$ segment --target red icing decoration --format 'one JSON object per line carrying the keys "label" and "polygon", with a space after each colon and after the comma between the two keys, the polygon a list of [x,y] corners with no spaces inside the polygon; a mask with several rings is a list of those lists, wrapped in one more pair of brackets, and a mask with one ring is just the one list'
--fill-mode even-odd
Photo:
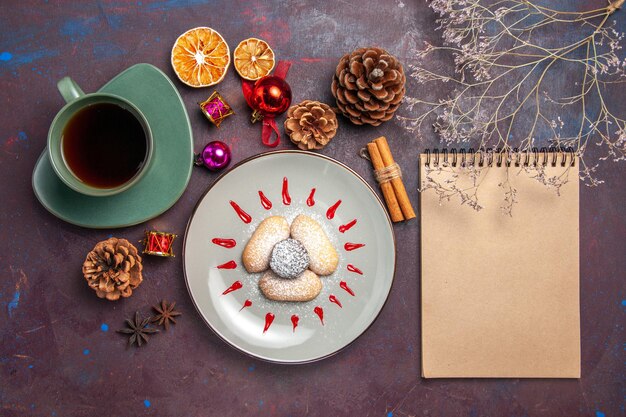
{"label": "red icing decoration", "polygon": [[290,205],[291,201],[291,198],[289,194],[288,187],[288,181],[287,177],[283,177],[282,190],[282,194],[283,204],[286,205]]}
{"label": "red icing decoration", "polygon": [[356,249],[358,249],[365,246],[365,244],[357,243],[346,243],[344,246],[345,250],[348,251],[352,251]]}
{"label": "red icing decoration", "polygon": [[314,313],[319,317],[322,324],[323,325],[324,325],[324,321],[323,319],[324,315],[323,310],[320,306],[318,306],[314,308]]}
{"label": "red icing decoration", "polygon": [[347,292],[352,296],[355,296],[354,292],[352,290],[347,284],[345,281],[341,281],[340,284],[340,288],[341,288]]}
{"label": "red icing decoration", "polygon": [[331,294],[329,297],[329,301],[336,304],[341,308],[342,308],[342,304],[341,303],[335,296]]}
{"label": "red icing decoration", "polygon": [[314,196],[316,189],[317,188],[312,188],[312,189],[306,201],[306,204],[310,207],[314,206],[315,204]]}
{"label": "red icing decoration", "polygon": [[329,220],[333,219],[335,215],[335,213],[340,204],[341,204],[342,200],[338,200],[334,205],[328,208],[326,215]]}
{"label": "red icing decoration", "polygon": [[265,324],[263,332],[264,333],[268,330],[274,320],[275,317],[273,313],[270,312],[266,314],[265,319]]}
{"label": "red icing decoration", "polygon": [[291,320],[293,327],[293,331],[294,333],[297,326],[298,326],[299,318],[297,315],[293,315],[291,316]]}
{"label": "red icing decoration", "polygon": [[237,267],[237,263],[233,260],[232,260],[217,266],[218,269],[234,269]]}
{"label": "red icing decoration", "polygon": [[272,204],[270,200],[266,197],[262,191],[258,191],[259,196],[261,201],[262,206],[267,210],[271,209],[272,208]]}
{"label": "red icing decoration", "polygon": [[245,308],[252,306],[252,302],[248,299],[246,299],[243,305],[239,311],[241,311]]}
{"label": "red icing decoration", "polygon": [[242,209],[241,208],[237,203],[231,200],[230,204],[236,212],[237,214],[244,223],[248,224],[252,221],[252,217]]}
{"label": "red icing decoration", "polygon": [[221,246],[225,248],[232,248],[236,246],[236,241],[233,239],[214,238],[213,240],[212,238],[212,243]]}
{"label": "red icing decoration", "polygon": [[349,264],[348,263],[347,268],[348,271],[356,273],[360,275],[363,275],[363,272],[358,268],[351,264]]}
{"label": "red icing decoration", "polygon": [[340,233],[344,233],[354,226],[357,222],[357,219],[354,219],[348,223],[344,225],[339,226],[339,231]]}
{"label": "red icing decoration", "polygon": [[241,282],[239,281],[235,281],[231,286],[222,293],[222,295],[225,295],[237,290],[241,289],[243,286]]}

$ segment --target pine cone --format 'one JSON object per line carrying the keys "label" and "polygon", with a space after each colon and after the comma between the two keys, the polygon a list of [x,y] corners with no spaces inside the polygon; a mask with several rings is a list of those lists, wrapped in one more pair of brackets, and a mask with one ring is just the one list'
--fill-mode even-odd
{"label": "pine cone", "polygon": [[405,93],[405,83],[406,79],[402,65],[396,58],[383,49],[371,47],[373,48],[361,48],[343,56],[338,64],[331,87],[332,93],[336,99],[337,105],[344,115],[357,125],[368,124],[376,126],[392,118],[393,114],[398,108]]}
{"label": "pine cone", "polygon": [[327,145],[336,134],[338,125],[337,117],[332,109],[327,105],[318,101],[306,100],[289,108],[284,125],[286,132],[290,137],[291,141],[303,150],[321,149]]}
{"label": "pine cone", "polygon": [[114,301],[122,297],[128,297],[132,295],[132,291],[142,282],[142,261],[135,246],[125,239],[111,238],[105,241],[99,242],[87,256],[83,264],[82,271],[90,287],[95,290],[98,297]]}

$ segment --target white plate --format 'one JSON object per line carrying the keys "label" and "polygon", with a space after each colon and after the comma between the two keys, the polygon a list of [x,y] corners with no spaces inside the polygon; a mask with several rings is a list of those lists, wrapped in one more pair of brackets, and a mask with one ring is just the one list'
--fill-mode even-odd
{"label": "white plate", "polygon": [[[391,222],[379,198],[364,180],[350,168],[330,158],[317,154],[298,151],[276,151],[253,157],[240,163],[218,179],[205,193],[198,203],[188,224],[184,244],[184,272],[189,293],[198,311],[212,330],[231,346],[249,355],[268,361],[282,363],[304,363],[321,359],[337,352],[358,338],[375,320],[386,301],[392,285],[395,269],[395,242]],[[263,296],[258,287],[259,274],[249,274],[242,265],[241,258],[244,247],[259,223],[269,215],[283,215],[290,223],[300,212],[313,217],[321,224],[340,255],[339,267],[334,274],[322,278],[323,288],[319,296],[312,301],[301,303],[270,301]],[[235,201],[252,219],[249,224],[242,221],[229,202]],[[234,239],[237,245],[230,249],[213,243],[213,238]],[[282,192],[285,177],[291,202],[288,206],[283,203]],[[272,202],[272,209],[266,210],[261,203],[259,190]],[[366,246],[347,252],[345,243],[362,243]],[[237,281],[243,284],[241,288],[224,295],[224,291]],[[221,269],[217,266],[233,260],[238,266],[234,269]],[[358,222],[342,234],[338,227],[350,223],[354,218]],[[333,219],[327,219],[327,212],[340,199]],[[272,324],[264,333],[267,313],[275,315]],[[313,207],[306,204],[312,188],[316,188]],[[323,324],[314,310],[317,306],[323,310]],[[297,328],[293,328],[291,319],[294,314],[299,318]],[[358,268],[362,273],[348,271],[348,264]],[[342,307],[330,301],[331,294],[341,303]],[[354,296],[342,287],[342,282],[353,292]],[[247,299],[253,304],[242,309]]]}

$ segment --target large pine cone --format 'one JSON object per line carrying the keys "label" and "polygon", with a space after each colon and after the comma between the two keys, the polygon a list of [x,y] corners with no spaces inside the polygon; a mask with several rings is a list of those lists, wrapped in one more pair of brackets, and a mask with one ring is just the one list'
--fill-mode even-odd
{"label": "large pine cone", "polygon": [[342,113],[357,125],[368,124],[376,126],[392,118],[393,114],[398,108],[405,93],[405,83],[406,79],[402,65],[396,58],[383,49],[372,47],[358,49],[353,52],[342,57],[336,69],[331,88],[333,94]]}
{"label": "large pine cone", "polygon": [[105,241],[99,242],[87,256],[82,267],[83,274],[90,287],[95,290],[98,297],[114,301],[122,297],[128,297],[132,295],[132,291],[142,282],[142,261],[135,246],[125,239],[111,238]]}
{"label": "large pine cone", "polygon": [[321,149],[329,143],[336,134],[338,125],[337,117],[332,109],[327,105],[318,101],[306,100],[289,108],[284,125],[286,133],[290,136],[291,141],[303,150]]}

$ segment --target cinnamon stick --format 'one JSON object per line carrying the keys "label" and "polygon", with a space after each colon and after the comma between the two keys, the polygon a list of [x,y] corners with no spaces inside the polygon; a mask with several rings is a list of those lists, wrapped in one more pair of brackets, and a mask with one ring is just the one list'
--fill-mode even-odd
{"label": "cinnamon stick", "polygon": [[[392,185],[390,182],[379,184],[382,192],[392,221],[397,222],[403,221],[404,217],[399,205]],[[377,146],[375,143],[369,143],[367,147],[374,170],[379,170],[384,168],[384,163]]]}
{"label": "cinnamon stick", "polygon": [[[391,183],[398,203],[405,219],[408,220],[416,217],[414,210],[409,199],[404,185],[400,177],[391,179]],[[373,141],[377,146],[381,157],[385,167],[387,167],[395,163],[386,138],[382,136]]]}

